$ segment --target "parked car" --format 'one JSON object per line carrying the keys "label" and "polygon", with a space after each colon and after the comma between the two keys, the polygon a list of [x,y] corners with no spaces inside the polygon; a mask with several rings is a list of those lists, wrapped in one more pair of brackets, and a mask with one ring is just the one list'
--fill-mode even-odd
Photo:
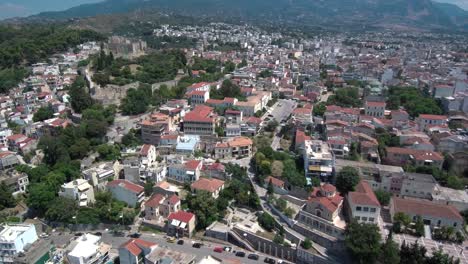
{"label": "parked car", "polygon": [[197,248],[201,248],[202,246],[202,244],[200,243],[194,243],[192,246],[192,247]]}
{"label": "parked car", "polygon": [[274,264],[277,262],[275,260],[268,257],[267,256],[264,260],[265,263]]}
{"label": "parked car", "polygon": [[95,232],[94,235],[98,236],[102,236],[102,233],[100,232]]}
{"label": "parked car", "polygon": [[256,254],[249,254],[248,257],[248,259],[257,260],[259,259],[259,256]]}
{"label": "parked car", "polygon": [[226,247],[228,246],[224,247],[224,251],[229,252],[233,251],[232,250],[232,248],[230,247]]}
{"label": "parked car", "polygon": [[245,252],[237,251],[239,252],[236,252],[235,256],[240,257],[245,257],[246,253],[245,255]]}
{"label": "parked car", "polygon": [[215,247],[213,251],[218,253],[222,253],[223,252],[223,248],[221,247]]}
{"label": "parked car", "polygon": [[173,243],[177,240],[176,239],[175,237],[169,237],[167,240],[167,242],[172,243]]}
{"label": "parked car", "polygon": [[129,237],[134,238],[138,238],[142,235],[139,233],[132,233],[134,234],[130,234]]}
{"label": "parked car", "polygon": [[183,245],[184,244],[184,240],[180,240],[176,243],[179,245]]}

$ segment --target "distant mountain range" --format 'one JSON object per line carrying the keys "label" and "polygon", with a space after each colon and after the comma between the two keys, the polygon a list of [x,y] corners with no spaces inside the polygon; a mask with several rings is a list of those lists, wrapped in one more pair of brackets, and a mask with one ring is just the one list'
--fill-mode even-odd
{"label": "distant mountain range", "polygon": [[316,25],[345,28],[376,27],[382,28],[403,27],[425,29],[452,29],[468,31],[468,12],[452,4],[434,2],[430,0],[107,0],[101,3],[81,5],[61,12],[47,12],[31,17],[35,19],[64,19],[86,17],[108,14],[125,13],[140,10],[168,11],[183,15],[209,17],[217,17],[227,19],[238,19],[244,21],[278,23],[309,26]]}

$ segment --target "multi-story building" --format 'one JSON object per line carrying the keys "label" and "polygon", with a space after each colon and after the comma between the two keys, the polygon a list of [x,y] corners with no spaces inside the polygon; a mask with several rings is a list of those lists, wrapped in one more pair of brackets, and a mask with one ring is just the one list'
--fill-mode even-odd
{"label": "multi-story building", "polygon": [[161,136],[165,135],[167,130],[167,125],[165,124],[154,122],[149,120],[145,120],[139,125],[141,125],[142,141],[146,144],[151,144],[157,146],[159,145],[161,138]]}
{"label": "multi-story building", "polygon": [[4,174],[0,176],[0,183],[5,183],[10,190],[11,190],[13,195],[15,196],[18,194],[25,193],[29,184],[29,179],[27,174],[25,173],[20,173],[15,170],[8,173]]}
{"label": "multi-story building", "polygon": [[99,264],[106,263],[109,259],[109,252],[112,246],[101,242],[101,237],[87,233],[79,237],[75,240],[71,242],[68,248],[67,259],[69,264]]}
{"label": "multi-story building", "polygon": [[355,192],[349,192],[346,196],[348,215],[351,218],[355,219],[359,222],[373,223],[377,223],[380,215],[380,204],[374,193],[372,189],[367,182],[362,180],[355,188]]}
{"label": "multi-story building", "polygon": [[433,166],[441,168],[444,160],[444,157],[438,152],[406,148],[394,147],[387,147],[386,150],[386,156],[384,159],[385,162],[394,165],[401,165],[411,164],[415,166]]}
{"label": "multi-story building", "polygon": [[0,152],[0,170],[3,170],[15,167],[16,165],[20,163],[20,162],[17,156],[14,152],[4,151],[6,152]]}
{"label": "multi-story building", "polygon": [[225,184],[224,185],[224,181],[218,179],[210,178],[212,179],[204,178],[200,178],[200,179],[196,181],[191,184],[191,190],[194,194],[195,193],[202,191],[210,193],[213,198],[216,199],[218,198],[220,193],[224,188]]}
{"label": "multi-story building", "polygon": [[456,230],[460,230],[463,229],[463,224],[464,220],[463,218],[455,207],[451,205],[441,204],[436,203],[427,200],[405,199],[397,197],[393,197],[390,204],[390,213],[393,219],[395,214],[400,212],[409,216],[414,222],[418,216],[421,217],[425,225],[429,225],[433,227],[452,227]]}
{"label": "multi-story building", "polygon": [[448,117],[444,115],[436,115],[424,114],[420,114],[416,120],[417,123],[421,132],[428,128],[434,126],[443,126],[447,125],[448,119]]}
{"label": "multi-story building", "polygon": [[188,92],[188,97],[189,95],[191,105],[195,105],[204,104],[208,100],[210,99],[209,95],[210,95],[209,91],[198,91],[196,90],[189,93]]}
{"label": "multi-story building", "polygon": [[189,212],[182,211],[178,211],[170,214],[168,218],[167,227],[166,225],[167,234],[171,236],[182,237],[191,237],[195,229],[196,221],[196,216]]}
{"label": "multi-story building", "polygon": [[332,175],[333,175],[335,163],[335,157],[328,144],[325,142],[318,140],[306,140],[304,143],[304,149],[303,154],[305,174],[306,178],[319,177],[325,180],[329,180]]}
{"label": "multi-story building", "polygon": [[139,203],[143,202],[144,196],[144,187],[138,185],[126,180],[119,180],[121,179],[108,182],[107,187],[110,192],[111,192],[113,197],[118,200],[127,203],[128,206],[135,207]]}
{"label": "multi-story building", "polygon": [[182,164],[173,164],[169,165],[168,170],[168,179],[178,182],[183,183],[189,182],[193,182],[199,179],[201,172],[202,166],[203,164],[201,160],[190,160]]}
{"label": "multi-story building", "polygon": [[308,228],[311,228],[327,234],[337,238],[342,238],[344,234],[344,229],[346,224],[342,216],[343,198],[336,190],[336,187],[330,184],[324,184],[319,187],[314,187],[306,203],[297,216],[297,220]]}
{"label": "multi-story building", "polygon": [[213,112],[213,108],[203,105],[197,105],[193,110],[186,114],[184,118],[183,128],[185,134],[204,135],[214,135],[215,133],[216,122],[217,118],[215,113]]}
{"label": "multi-story building", "polygon": [[152,196],[145,204],[145,219],[150,220],[154,220],[159,221],[161,218],[166,219],[170,214],[181,210],[181,201],[177,195],[173,194],[169,196],[157,193]]}
{"label": "multi-story building", "polygon": [[95,202],[94,194],[94,190],[92,186],[86,180],[82,179],[77,179],[70,182],[63,184],[59,192],[59,196],[66,197],[77,201],[80,206],[87,206]]}
{"label": "multi-story building", "polygon": [[159,246],[155,243],[140,239],[131,239],[120,246],[118,250],[120,263],[125,264],[141,264],[146,263],[144,258],[152,252]]}
{"label": "multi-story building", "polygon": [[378,102],[370,101],[366,101],[365,104],[365,114],[369,116],[380,118],[384,117],[386,104],[385,102]]}
{"label": "multi-story building", "polygon": [[215,157],[218,159],[235,158],[246,157],[250,157],[252,154],[252,149],[253,143],[251,139],[246,137],[235,137],[226,142],[220,142],[216,143],[215,148]]}
{"label": "multi-story building", "polygon": [[38,238],[35,226],[32,224],[5,224],[1,226],[0,237],[0,263],[14,263],[14,256],[17,254],[26,250],[27,246],[32,244],[39,239]]}

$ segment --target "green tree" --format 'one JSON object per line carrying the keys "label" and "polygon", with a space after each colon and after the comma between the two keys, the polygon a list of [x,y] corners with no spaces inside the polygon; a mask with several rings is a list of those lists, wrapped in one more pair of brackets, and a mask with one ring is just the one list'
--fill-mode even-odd
{"label": "green tree", "polygon": [[459,190],[463,190],[464,188],[463,180],[456,176],[452,175],[447,178],[447,187]]}
{"label": "green tree", "polygon": [[419,216],[417,216],[416,219],[414,229],[415,227],[415,234],[420,237],[423,236],[424,236],[424,223],[421,217]]}
{"label": "green tree", "polygon": [[6,208],[10,208],[15,206],[16,204],[15,200],[10,189],[5,183],[6,182],[2,182],[0,185],[0,210],[2,210]]}
{"label": "green tree", "polygon": [[375,194],[380,204],[384,206],[388,206],[391,198],[392,197],[391,193],[378,189],[380,190],[375,191]]}
{"label": "green tree", "polygon": [[83,77],[77,77],[77,78],[73,84],[71,85],[69,93],[72,107],[75,112],[80,113],[85,109],[90,108],[93,103],[93,101],[91,97],[85,88],[86,87],[86,83]]}
{"label": "green tree", "polygon": [[29,193],[27,200],[28,206],[36,211],[40,215],[46,212],[47,209],[50,204],[50,202],[54,200],[56,196],[54,195],[56,194],[55,190],[45,183],[39,183],[37,184],[33,184],[29,185],[28,189]]}
{"label": "green tree", "polygon": [[77,205],[77,201],[68,198],[62,197],[57,197],[51,201],[45,214],[46,219],[50,221],[55,221],[65,223],[72,223],[72,219],[76,214],[78,209]]}
{"label": "green tree", "polygon": [[440,250],[438,250],[433,253],[431,257],[428,257],[426,263],[429,264],[460,264],[460,260],[458,259],[456,259],[452,256],[447,255],[447,254]]}
{"label": "green tree", "polygon": [[186,199],[188,202],[188,207],[197,217],[197,227],[199,230],[204,229],[212,223],[218,219],[218,214],[217,205],[215,199],[207,192],[199,191],[196,196],[192,196],[189,194]]}
{"label": "green tree", "polygon": [[271,163],[269,161],[265,160],[261,162],[260,167],[260,171],[262,175],[270,175],[271,173]]}
{"label": "green tree", "polygon": [[97,147],[97,152],[99,153],[100,159],[108,161],[112,161],[117,160],[120,156],[121,152],[119,147],[115,145],[102,144]]}
{"label": "green tree", "polygon": [[337,188],[342,194],[346,194],[351,191],[354,191],[355,186],[359,183],[359,174],[356,168],[348,166],[342,168],[340,172],[338,174],[336,180],[336,184],[335,184]]}
{"label": "green tree", "polygon": [[400,249],[400,264],[416,264],[425,263],[426,261],[426,251],[425,247],[415,243],[411,245],[407,245],[404,241]]}
{"label": "green tree", "polygon": [[346,228],[345,235],[345,243],[351,254],[354,260],[358,263],[374,263],[381,254],[381,236],[378,228],[375,224],[359,223],[353,220]]}
{"label": "green tree", "polygon": [[271,178],[268,183],[267,190],[267,194],[272,195],[274,192],[274,187],[272,183],[272,182]]}
{"label": "green tree", "polygon": [[265,212],[264,212],[258,216],[258,221],[261,227],[270,232],[275,228],[276,224],[275,219],[269,214]]}
{"label": "green tree", "polygon": [[34,112],[33,121],[36,122],[43,121],[49,119],[53,117],[54,113],[54,112],[51,105],[47,105],[49,106],[39,108],[35,114]]}
{"label": "green tree", "polygon": [[307,236],[304,241],[303,241],[301,245],[304,249],[308,250],[308,249],[312,248],[313,244],[312,246],[312,242]]}
{"label": "green tree", "polygon": [[325,102],[321,102],[317,104],[316,104],[313,109],[313,115],[316,116],[323,116],[326,111],[326,104]]}
{"label": "green tree", "polygon": [[280,234],[276,234],[274,238],[273,237],[273,242],[277,243],[278,244],[283,244],[284,242],[284,236]]}
{"label": "green tree", "polygon": [[145,195],[149,197],[150,196],[151,196],[153,192],[154,182],[150,180],[148,181],[144,184],[144,189]]}
{"label": "green tree", "polygon": [[379,256],[380,262],[380,263],[385,264],[399,264],[400,262],[400,254],[398,244],[392,240],[391,236],[389,236],[386,241],[382,246],[382,252],[380,258]]}

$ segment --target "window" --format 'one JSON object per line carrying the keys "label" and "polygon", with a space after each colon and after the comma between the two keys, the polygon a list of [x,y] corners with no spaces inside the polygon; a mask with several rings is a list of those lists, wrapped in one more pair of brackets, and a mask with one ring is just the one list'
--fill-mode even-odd
{"label": "window", "polygon": [[370,217],[369,218],[369,222],[374,222],[374,218]]}
{"label": "window", "polygon": [[361,211],[361,207],[359,206],[357,206],[356,209],[356,211]]}
{"label": "window", "polygon": [[359,221],[360,220],[360,216],[356,216],[355,219]]}
{"label": "window", "polygon": [[362,217],[362,221],[367,221],[367,217]]}
{"label": "window", "polygon": [[454,222],[453,226],[456,227],[457,226],[457,222]]}
{"label": "window", "polygon": [[376,212],[376,208],[370,208],[370,212],[374,212],[372,213]]}
{"label": "window", "polygon": [[364,212],[368,212],[369,210],[369,208],[368,207],[364,207],[363,210]]}

